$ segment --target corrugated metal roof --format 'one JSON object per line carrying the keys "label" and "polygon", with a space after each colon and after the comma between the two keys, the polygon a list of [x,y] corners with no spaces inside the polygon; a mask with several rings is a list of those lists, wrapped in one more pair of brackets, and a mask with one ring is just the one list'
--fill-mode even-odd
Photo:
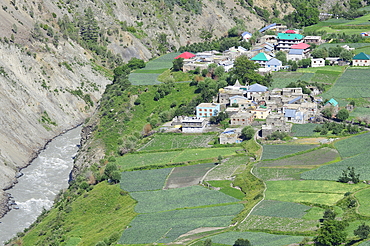
{"label": "corrugated metal roof", "polygon": [[259,30],[260,34],[261,33],[272,27],[276,26],[276,23],[272,23],[274,24],[271,24]]}
{"label": "corrugated metal roof", "polygon": [[365,53],[362,52],[358,54],[353,57],[353,60],[370,60],[370,55],[365,54]]}
{"label": "corrugated metal roof", "polygon": [[247,91],[250,92],[265,92],[267,91],[267,87],[259,84],[257,83],[249,86]]}
{"label": "corrugated metal roof", "polygon": [[296,114],[296,110],[294,109],[286,109],[285,112],[284,116],[287,117],[295,118]]}
{"label": "corrugated metal roof", "polygon": [[269,60],[266,64],[267,65],[281,66],[282,64],[283,63],[279,60],[275,58],[273,58]]}
{"label": "corrugated metal roof", "polygon": [[302,55],[304,50],[302,49],[290,49],[289,54],[290,55]]}
{"label": "corrugated metal roof", "polygon": [[305,37],[303,35],[299,34],[294,34],[282,33],[278,33],[277,37],[278,39],[287,40],[301,40]]}
{"label": "corrugated metal roof", "polygon": [[288,102],[288,104],[292,104],[298,101],[302,98],[302,96],[298,96],[300,97],[297,97],[292,100]]}

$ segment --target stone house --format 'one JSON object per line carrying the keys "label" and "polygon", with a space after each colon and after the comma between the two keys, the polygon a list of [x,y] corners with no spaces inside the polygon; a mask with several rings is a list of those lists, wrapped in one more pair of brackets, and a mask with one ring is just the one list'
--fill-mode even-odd
{"label": "stone house", "polygon": [[284,115],[280,114],[270,114],[266,119],[266,125],[263,125],[262,128],[262,132],[261,136],[264,137],[265,137],[271,134],[276,131],[289,133],[291,130],[292,124],[285,121]]}
{"label": "stone house", "polygon": [[230,117],[230,124],[233,125],[243,125],[241,126],[251,125],[254,119],[254,114],[251,113],[247,111],[239,111],[239,112],[235,114]]}
{"label": "stone house", "polygon": [[238,143],[242,142],[242,139],[240,137],[242,128],[228,128],[224,130],[225,131],[221,133],[219,137],[220,144],[229,144]]}

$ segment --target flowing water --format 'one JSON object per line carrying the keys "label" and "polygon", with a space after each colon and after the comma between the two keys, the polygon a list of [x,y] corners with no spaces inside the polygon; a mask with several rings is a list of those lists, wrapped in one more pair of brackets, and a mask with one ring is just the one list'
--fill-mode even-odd
{"label": "flowing water", "polygon": [[81,127],[77,127],[53,139],[40,153],[36,159],[34,159],[28,167],[22,170],[23,176],[18,179],[18,183],[11,189],[7,191],[13,198],[19,209],[13,209],[0,219],[0,245],[15,236],[18,232],[22,232],[26,228],[30,226],[42,212],[44,208],[47,209],[51,208],[54,200],[59,191],[68,187],[69,174],[73,166],[73,158],[77,153],[80,140]]}

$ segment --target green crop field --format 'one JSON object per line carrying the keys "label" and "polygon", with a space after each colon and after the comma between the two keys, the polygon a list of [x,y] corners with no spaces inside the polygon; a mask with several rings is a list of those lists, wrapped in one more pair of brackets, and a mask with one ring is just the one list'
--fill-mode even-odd
{"label": "green crop field", "polygon": [[318,125],[319,124],[309,123],[307,124],[293,124],[291,131],[293,135],[293,136],[298,137],[308,137],[313,136],[317,133],[314,132],[314,130]]}
{"label": "green crop field", "polygon": [[355,68],[348,68],[337,81],[332,88],[323,94],[323,98],[328,99],[333,98],[337,99],[337,98],[341,99],[354,98],[369,97],[370,89],[368,85],[367,79],[370,75],[370,68],[363,69]]}
{"label": "green crop field", "polygon": [[359,135],[350,137],[340,141],[336,142],[334,145],[337,149],[340,154],[342,158],[345,158],[361,154],[368,151],[368,150],[370,146],[370,133],[367,133]]}
{"label": "green crop field", "polygon": [[158,76],[166,70],[172,67],[173,58],[180,54],[181,53],[171,53],[164,55],[152,60],[147,63],[145,68],[138,70],[135,71],[129,75],[129,81],[130,81],[132,85],[153,85],[161,83],[157,79]]}
{"label": "green crop field", "polygon": [[252,215],[242,223],[239,227],[242,230],[269,230],[285,232],[302,232],[313,231],[317,229],[318,220],[307,220],[296,218],[280,217],[276,217],[256,215]]}
{"label": "green crop field", "polygon": [[158,190],[163,188],[165,184],[166,179],[169,173],[171,172],[172,168],[167,168],[163,169],[145,170],[139,171],[123,172],[121,178],[120,183],[121,189],[131,192],[137,191],[141,191]]}
{"label": "green crop field", "polygon": [[177,188],[190,186],[199,184],[200,181],[207,171],[216,166],[215,163],[207,163],[203,164],[193,165],[189,166],[175,167],[168,178],[166,184],[165,189]]}
{"label": "green crop field", "polygon": [[226,161],[219,165],[207,174],[205,180],[217,180],[230,179],[239,166],[244,165],[248,162],[248,157],[244,155],[245,156],[235,156],[229,157]]}
{"label": "green crop field", "polygon": [[233,204],[233,205],[210,207],[190,209],[175,210],[166,212],[143,214],[138,215],[131,223],[129,228],[125,230],[121,238],[120,243],[127,244],[152,243],[158,242],[161,243],[168,243],[173,241],[181,235],[186,233],[191,230],[201,227],[211,226],[224,227],[230,225],[231,219],[243,209],[243,205],[239,204]]}
{"label": "green crop field", "polygon": [[298,218],[302,218],[311,207],[304,205],[296,203],[289,202],[285,202],[273,200],[264,200],[253,210],[252,215],[268,216],[273,217],[277,217]]}
{"label": "green crop field", "polygon": [[365,117],[370,117],[370,108],[359,107],[355,107],[355,109],[354,110],[350,112],[350,117],[354,117],[354,118],[358,117],[362,117],[367,116]]}
{"label": "green crop field", "polygon": [[298,81],[298,80],[305,81],[309,82],[310,80],[314,75],[314,73],[292,72],[279,72],[277,73],[273,73],[273,81],[271,86],[270,89],[278,88],[282,88],[286,87],[290,83]]}
{"label": "green crop field", "polygon": [[131,154],[127,154],[123,156],[116,159],[117,164],[121,166],[124,170],[129,170],[133,168],[135,168],[153,165],[163,165],[168,163],[172,163],[174,159],[181,151],[172,151],[170,152],[163,152],[147,153]]}
{"label": "green crop field", "polygon": [[294,154],[299,152],[304,151],[317,147],[317,145],[289,145],[281,144],[279,145],[264,145],[263,148],[262,160],[273,159],[279,158],[287,155]]}
{"label": "green crop field", "polygon": [[228,148],[213,148],[193,149],[186,149],[179,154],[179,155],[172,161],[176,163],[181,162],[192,160],[199,160],[212,158],[216,158],[220,155],[224,157],[226,156],[230,156],[235,155],[237,150],[241,150],[241,148],[239,147],[232,147]]}
{"label": "green crop field", "polygon": [[[301,154],[282,159],[274,160],[268,160],[262,161],[257,164],[258,167],[279,167],[283,166],[287,167],[288,166],[306,168],[310,166],[315,166],[337,160],[339,160],[339,156],[336,150],[328,148],[321,148]],[[313,155],[316,158],[312,158]]]}
{"label": "green crop field", "polygon": [[318,180],[331,180],[336,181],[341,175],[343,170],[345,170],[349,167],[355,167],[355,173],[360,174],[360,180],[370,180],[370,168],[369,163],[370,157],[370,153],[366,153],[359,155],[344,159],[345,160],[328,165],[322,166],[316,169],[301,173],[301,179]]}
{"label": "green crop field", "polygon": [[317,70],[314,77],[310,80],[313,82],[323,83],[327,83],[331,84],[335,82],[341,74],[343,72],[335,71],[321,70]]}
{"label": "green crop field", "polygon": [[359,204],[359,208],[358,209],[359,213],[365,216],[370,216],[370,199],[369,201],[370,193],[370,189],[364,189],[366,190],[362,190],[356,193],[355,196],[358,200]]}
{"label": "green crop field", "polygon": [[239,200],[230,196],[226,195],[221,192],[213,190],[209,190],[203,187],[199,186],[193,186],[189,187],[175,189],[154,191],[135,192],[129,193],[133,198],[139,202],[135,208],[138,213],[147,213],[170,210],[187,207],[191,207],[204,206],[216,204],[229,203],[238,202]]}
{"label": "green crop field", "polygon": [[212,243],[217,243],[227,245],[233,245],[236,240],[240,238],[247,239],[250,241],[253,246],[277,246],[288,245],[301,242],[303,240],[302,236],[277,235],[259,232],[241,232],[231,231],[233,232],[228,232],[209,237],[212,241]]}
{"label": "green crop field", "polygon": [[156,136],[141,149],[142,150],[163,150],[167,149],[186,148],[190,148],[209,147],[208,143],[212,141],[215,136],[216,135],[173,135],[161,134],[159,135],[154,135]]}
{"label": "green crop field", "polygon": [[268,180],[272,181],[277,180],[299,180],[301,176],[301,173],[309,170],[311,169],[303,168],[284,168],[286,167],[281,168],[261,167],[256,167],[253,172],[258,177],[266,181]]}
{"label": "green crop field", "polygon": [[191,161],[201,160],[213,158],[217,158],[219,155],[224,156],[231,156],[236,154],[235,150],[240,150],[240,147],[233,147],[231,148],[210,148],[188,149],[175,151],[163,152],[139,153],[131,154],[127,154],[123,156],[116,159],[117,164],[121,166],[123,170],[130,170],[134,168],[147,167],[153,165],[162,165],[172,163],[177,163]]}
{"label": "green crop field", "polygon": [[303,203],[301,202],[315,203],[327,205],[333,205],[342,198],[346,192],[353,192],[362,188],[367,185],[361,184],[353,185],[330,181],[319,181],[307,180],[303,181],[299,180],[293,180],[291,181],[266,181],[267,186],[266,195],[266,199],[271,200],[277,200],[281,201]]}

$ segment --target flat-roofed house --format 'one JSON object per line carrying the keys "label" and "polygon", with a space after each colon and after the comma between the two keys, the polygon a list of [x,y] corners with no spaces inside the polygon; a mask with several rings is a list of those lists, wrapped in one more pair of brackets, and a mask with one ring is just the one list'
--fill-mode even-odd
{"label": "flat-roofed house", "polygon": [[217,116],[220,111],[220,104],[212,103],[200,103],[196,108],[196,115],[198,118],[202,118],[207,117]]}

